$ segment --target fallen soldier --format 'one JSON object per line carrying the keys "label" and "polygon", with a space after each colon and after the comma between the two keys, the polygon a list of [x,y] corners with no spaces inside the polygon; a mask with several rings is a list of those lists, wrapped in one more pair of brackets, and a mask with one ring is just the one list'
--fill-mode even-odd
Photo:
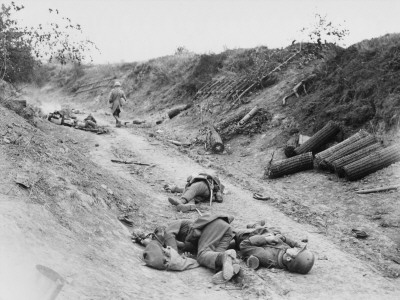
{"label": "fallen soldier", "polygon": [[[193,253],[197,253],[197,263],[202,266],[218,271],[212,278],[212,282],[216,284],[224,283],[232,279],[240,270],[240,266],[236,258],[236,251],[233,249],[229,249],[230,244],[234,237],[233,231],[230,225],[234,217],[219,215],[205,215],[200,217],[194,222],[186,220],[181,220],[173,223],[164,229],[157,229],[150,240],[147,235],[139,242],[146,246],[143,255],[143,261],[149,266],[157,269],[166,270],[184,270],[192,268],[196,266],[192,260],[188,256],[184,254],[180,256],[176,253],[189,250]],[[134,238],[137,239],[137,234]]]}
{"label": "fallen soldier", "polygon": [[241,257],[245,260],[248,267],[256,270],[258,267],[286,269],[291,272],[303,274],[306,274],[310,271],[314,264],[315,258],[313,253],[306,248],[307,244],[303,245],[289,238],[284,236],[277,230],[258,225],[253,228],[235,231],[235,237],[236,243],[239,247]]}
{"label": "fallen soldier", "polygon": [[223,202],[222,194],[224,187],[220,182],[219,178],[215,176],[204,173],[199,173],[199,174],[190,176],[188,177],[186,186],[182,189],[175,186],[166,188],[172,192],[178,192],[183,193],[179,199],[169,197],[168,200],[172,205],[176,206],[177,211],[184,212],[192,211],[196,209],[195,203],[206,201],[209,201],[211,206],[212,201],[219,202],[219,203]]}

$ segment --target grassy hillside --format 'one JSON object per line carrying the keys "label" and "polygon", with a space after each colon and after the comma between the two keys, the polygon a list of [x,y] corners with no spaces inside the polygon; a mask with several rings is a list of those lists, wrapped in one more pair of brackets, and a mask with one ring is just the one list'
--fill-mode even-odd
{"label": "grassy hillside", "polygon": [[400,91],[398,87],[400,76],[400,35],[396,34],[361,42],[346,49],[339,50],[336,55],[320,66],[316,72],[318,78],[311,87],[310,94],[304,97],[301,102],[294,104],[294,113],[300,117],[300,121],[315,127],[319,127],[329,119],[333,119],[338,121],[348,128],[355,129],[362,127],[379,129],[381,131],[387,131],[399,125]]}
{"label": "grassy hillside", "polygon": [[[72,66],[59,69],[49,66],[42,76],[42,82],[50,81],[72,93],[82,85],[113,77],[121,82],[129,100],[125,109],[126,115],[139,117],[151,122],[164,117],[167,110],[178,104],[193,103],[193,108],[173,120],[169,126],[188,126],[199,127],[201,118],[219,122],[241,110],[249,110],[255,105],[259,105],[265,114],[254,133],[261,132],[277,127],[283,132],[288,132],[294,128],[311,135],[330,120],[338,121],[343,127],[346,136],[361,128],[365,128],[370,131],[386,133],[398,127],[400,98],[398,85],[400,74],[400,39],[398,34],[393,34],[355,44],[345,49],[331,45],[318,46],[314,44],[292,45],[283,49],[270,49],[263,47],[244,49],[227,50],[219,54],[204,54],[200,55],[188,52],[153,59],[148,61],[111,65],[83,66]],[[213,79],[239,78],[244,76],[259,83],[255,89],[244,97],[243,102],[232,109],[233,101],[213,95],[205,99],[194,100],[195,93]],[[91,104],[93,109],[106,108],[110,86],[75,95],[77,99]],[[316,75],[306,86],[306,93],[301,88],[299,98],[293,96],[287,100],[287,105],[282,107],[282,98],[291,93],[294,86],[312,74]],[[285,63],[295,52],[299,52],[293,59]],[[283,118],[285,122],[276,122],[276,118]],[[200,116],[200,106],[202,108],[204,115]]]}

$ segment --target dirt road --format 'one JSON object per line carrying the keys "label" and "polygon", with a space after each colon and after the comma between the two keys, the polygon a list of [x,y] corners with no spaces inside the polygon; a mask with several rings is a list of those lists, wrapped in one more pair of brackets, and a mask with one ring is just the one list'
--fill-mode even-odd
{"label": "dirt road", "polygon": [[[282,298],[291,299],[394,299],[398,296],[400,289],[395,281],[382,277],[379,273],[366,263],[342,251],[321,234],[317,234],[314,227],[297,223],[263,201],[252,199],[252,192],[243,188],[228,178],[221,176],[222,182],[227,186],[228,193],[223,204],[213,204],[212,208],[205,204],[200,204],[200,211],[207,211],[228,213],[236,216],[232,226],[240,227],[254,220],[266,219],[269,226],[278,227],[284,232],[297,239],[307,238],[309,242],[309,247],[317,254],[318,258],[312,272],[305,276],[274,270],[246,271],[247,287],[241,291],[229,292],[229,296],[252,297],[265,295],[274,299]],[[150,222],[159,223],[165,222],[171,218],[196,218],[196,213],[186,214],[176,213],[174,209],[167,201],[167,195],[162,189],[163,184],[168,183],[182,186],[188,175],[204,170],[216,172],[210,169],[206,169],[183,154],[173,147],[166,146],[156,139],[146,136],[134,129],[119,128],[110,135],[93,136],[94,141],[101,146],[92,149],[91,154],[94,162],[106,168],[116,176],[121,176],[128,180],[134,179],[142,182],[152,201],[141,209]],[[198,269],[186,273],[196,278],[196,283],[204,287],[208,286],[210,278],[210,272]],[[115,153],[120,158],[129,158],[135,161],[152,165],[135,167],[113,163],[109,160],[115,157]],[[268,191],[263,181],[256,179],[250,179],[253,187],[257,185]],[[185,272],[173,275],[187,284]],[[158,277],[160,272],[147,270]],[[270,196],[277,192],[270,190]],[[189,287],[194,288],[194,284],[190,282]],[[135,253],[141,252],[135,249]]]}
{"label": "dirt road", "polygon": [[[309,248],[315,252],[318,258],[312,271],[304,276],[273,269],[256,271],[245,269],[245,278],[242,284],[230,283],[220,286],[213,286],[210,281],[213,272],[204,268],[181,272],[162,272],[145,267],[139,258],[143,249],[131,242],[129,229],[117,221],[117,212],[109,208],[109,202],[117,200],[111,192],[106,196],[103,187],[104,183],[117,190],[110,178],[116,178],[120,185],[138,205],[135,215],[135,227],[151,231],[155,226],[180,218],[195,218],[198,213],[178,214],[167,200],[168,195],[162,188],[165,183],[183,185],[188,175],[202,170],[215,171],[204,167],[170,145],[165,145],[157,136],[151,137],[142,130],[122,128],[105,135],[97,135],[49,123],[45,133],[53,143],[41,148],[43,142],[41,137],[35,136],[30,144],[22,144],[22,152],[19,145],[2,143],[0,161],[2,168],[0,194],[0,300],[31,299],[35,285],[31,286],[34,266],[38,264],[45,265],[59,272],[67,280],[57,299],[247,299],[397,299],[400,291],[396,280],[386,278],[368,264],[341,250],[324,235],[316,232],[316,227],[297,223],[266,202],[252,199],[253,190],[261,191],[273,197],[278,197],[280,193],[293,194],[297,192],[288,189],[284,191],[257,178],[246,175],[247,184],[243,185],[235,179],[241,177],[241,170],[223,172],[224,165],[215,164],[228,191],[223,204],[200,204],[201,212],[220,212],[235,215],[233,226],[240,227],[255,220],[266,219],[268,225],[279,229],[297,239],[308,238]],[[47,165],[51,169],[44,188],[52,192],[47,199],[51,202],[40,202],[32,200],[29,190],[15,185],[14,180],[16,173],[24,171],[31,172],[36,165]],[[90,178],[96,182],[77,182],[75,178],[64,177],[74,165],[74,161],[66,157],[68,152],[73,157],[76,150],[68,146],[73,138],[83,151],[87,151],[81,166],[72,170],[81,172],[78,178],[84,179],[86,169],[94,174],[91,168],[97,168],[97,175]],[[15,130],[22,127],[31,128],[20,119],[6,122],[11,114],[0,109],[1,130]],[[147,165],[131,165],[111,163],[112,158],[127,159]],[[111,119],[100,112],[94,115],[101,123],[110,124]],[[13,129],[9,127],[12,122],[21,124]],[[89,160],[95,162],[95,166],[89,166]],[[5,154],[16,153],[11,158]],[[44,158],[38,162],[34,157]]]}

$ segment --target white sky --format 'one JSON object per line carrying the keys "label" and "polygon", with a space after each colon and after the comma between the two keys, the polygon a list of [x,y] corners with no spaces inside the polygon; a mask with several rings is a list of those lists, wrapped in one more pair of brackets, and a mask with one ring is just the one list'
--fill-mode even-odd
{"label": "white sky", "polygon": [[[299,40],[300,29],[311,25],[315,19],[314,14],[319,13],[335,24],[341,24],[350,31],[350,36],[345,40],[346,47],[362,40],[381,36],[387,33],[400,33],[400,0],[394,0],[200,0],[52,0],[13,0],[18,4],[22,4],[26,7],[20,15],[26,24],[45,23],[49,18],[48,8],[58,9],[62,15],[81,25],[85,36],[96,43],[101,53],[93,53],[94,63],[133,62],[173,54],[178,46],[183,46],[189,50],[199,54],[212,52],[219,53],[226,47],[230,49],[239,48],[250,48],[263,45],[272,48],[286,47],[295,39]],[[11,3],[9,1],[0,0],[0,3]]]}

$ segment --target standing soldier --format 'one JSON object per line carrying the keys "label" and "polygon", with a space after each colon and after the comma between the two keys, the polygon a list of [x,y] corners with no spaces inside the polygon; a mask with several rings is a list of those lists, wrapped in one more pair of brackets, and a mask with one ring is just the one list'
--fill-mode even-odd
{"label": "standing soldier", "polygon": [[122,107],[125,103],[127,100],[125,94],[122,89],[121,86],[120,82],[116,81],[109,97],[109,101],[113,117],[115,118],[116,122],[116,127],[121,127],[121,123],[119,119],[121,111],[122,111]]}

